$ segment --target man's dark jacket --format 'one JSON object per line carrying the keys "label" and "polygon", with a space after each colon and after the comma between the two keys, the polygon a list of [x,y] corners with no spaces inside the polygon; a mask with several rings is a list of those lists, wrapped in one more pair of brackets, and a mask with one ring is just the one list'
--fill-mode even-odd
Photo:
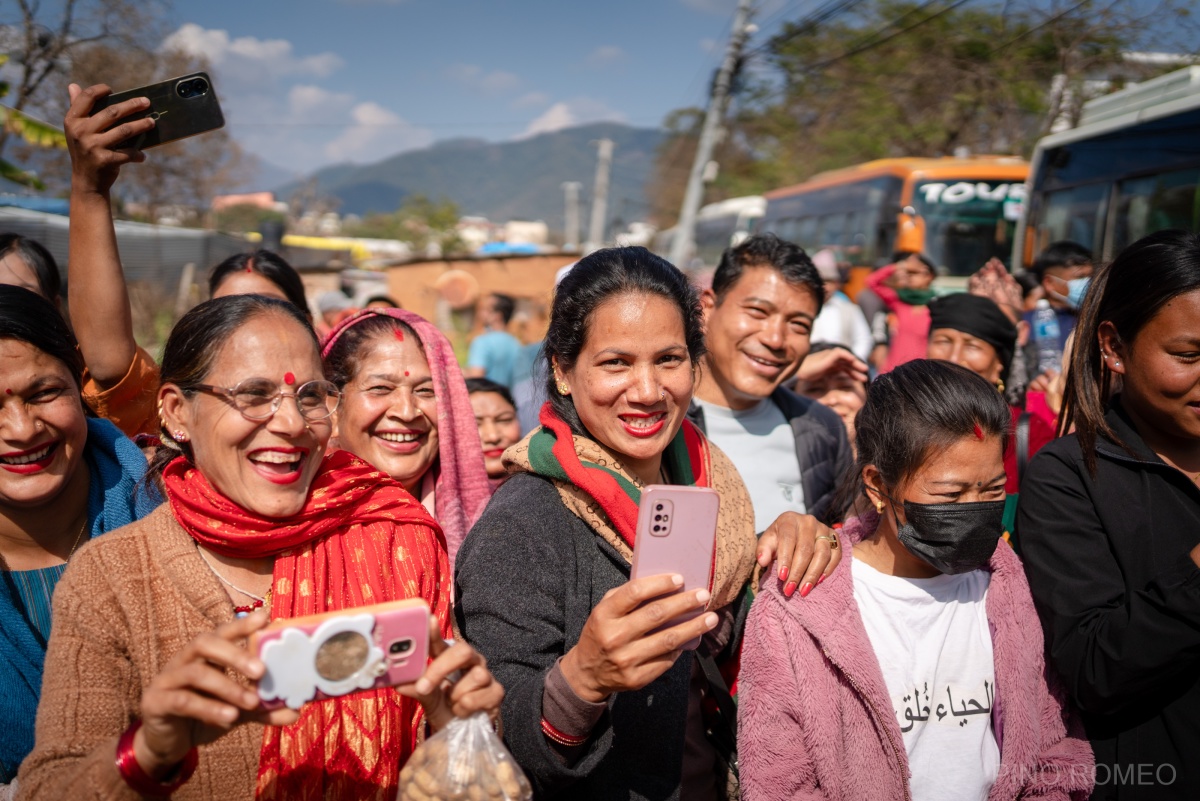
{"label": "man's dark jacket", "polygon": [[1133,453],[1101,436],[1096,440],[1096,475],[1089,474],[1077,436],[1065,436],[1043,447],[1032,460],[1022,480],[1017,521],[1017,537],[1047,640],[1047,660],[1057,668],[1081,714],[1096,756],[1096,788],[1091,798],[1116,801],[1200,798],[1200,570],[1188,554],[1200,541],[1200,488],[1183,473],[1161,460],[1143,441],[1116,400],[1106,416],[1107,423]]}
{"label": "man's dark jacket", "polygon": [[[840,484],[852,466],[853,458],[844,425],[838,415],[832,410],[815,401],[798,395],[780,386],[769,398],[782,411],[794,434],[797,461],[800,468],[801,483],[807,512],[827,524],[835,522],[841,513],[836,502]],[[700,430],[706,431],[703,408],[693,401],[687,416]]]}

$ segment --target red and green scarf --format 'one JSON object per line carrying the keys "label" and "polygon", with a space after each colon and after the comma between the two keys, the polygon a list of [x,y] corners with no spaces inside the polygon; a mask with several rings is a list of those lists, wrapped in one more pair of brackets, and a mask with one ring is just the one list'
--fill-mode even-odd
{"label": "red and green scarf", "polygon": [[[555,415],[550,404],[546,402],[540,413],[541,426],[529,440],[529,460],[535,473],[556,481],[567,482],[582,490],[597,502],[630,549],[634,546],[641,487],[617,466],[587,461],[577,452],[574,437],[567,423]],[[690,421],[685,421],[662,455],[663,468],[671,484],[708,487],[711,473],[711,455],[708,440]]]}

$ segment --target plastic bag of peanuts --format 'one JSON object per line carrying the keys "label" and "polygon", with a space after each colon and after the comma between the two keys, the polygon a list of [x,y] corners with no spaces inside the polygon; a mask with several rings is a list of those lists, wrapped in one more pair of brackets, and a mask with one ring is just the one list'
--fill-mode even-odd
{"label": "plastic bag of peanuts", "polygon": [[521,769],[495,733],[487,714],[479,713],[467,718],[456,718],[441,731],[428,739],[415,751],[401,771],[397,801],[532,801],[532,788]]}

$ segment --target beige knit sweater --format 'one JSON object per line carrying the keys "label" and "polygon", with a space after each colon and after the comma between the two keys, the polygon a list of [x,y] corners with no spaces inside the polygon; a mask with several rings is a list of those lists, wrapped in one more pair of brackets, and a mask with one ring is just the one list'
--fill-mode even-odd
{"label": "beige knit sweater", "polygon": [[[148,517],[87,543],[75,554],[56,589],[53,602],[53,629],[47,653],[34,750],[22,764],[18,779],[18,798],[43,801],[130,800],[141,798],[124,784],[115,767],[115,747],[120,734],[140,716],[141,691],[181,649],[198,635],[233,619],[233,605],[219,581],[201,559],[193,541],[176,522],[166,503]],[[262,736],[261,724],[245,724],[200,750],[199,766],[191,780],[171,797],[180,801],[253,801]]]}

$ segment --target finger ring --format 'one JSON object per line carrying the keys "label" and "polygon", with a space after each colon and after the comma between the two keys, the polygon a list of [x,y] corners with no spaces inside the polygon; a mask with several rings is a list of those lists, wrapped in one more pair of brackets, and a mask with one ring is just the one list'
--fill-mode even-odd
{"label": "finger ring", "polygon": [[815,540],[827,540],[831,543],[829,547],[833,550],[837,550],[840,547],[838,539],[835,535],[829,535],[823,534],[817,536]]}

